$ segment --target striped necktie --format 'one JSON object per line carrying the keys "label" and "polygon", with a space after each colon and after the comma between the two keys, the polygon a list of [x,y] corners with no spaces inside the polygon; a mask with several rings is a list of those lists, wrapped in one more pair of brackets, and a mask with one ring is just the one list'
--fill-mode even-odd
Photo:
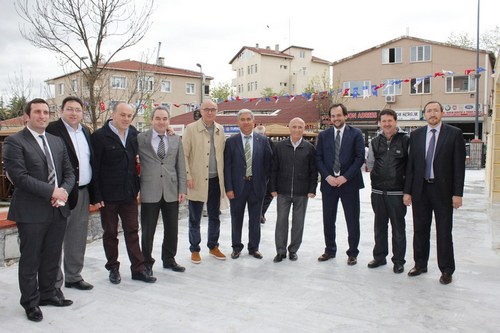
{"label": "striped necktie", "polygon": [[44,151],[46,157],[48,168],[48,183],[51,184],[55,184],[55,171],[54,167],[46,141],[44,135],[40,135],[38,136],[42,139]]}
{"label": "striped necktie", "polygon": [[158,136],[160,139],[159,146],[158,144],[157,154],[160,159],[164,159],[166,155],[165,147],[164,136],[165,135],[158,135]]}
{"label": "striped necktie", "polygon": [[246,171],[245,176],[247,177],[252,176],[252,155],[251,151],[250,142],[251,136],[249,135],[247,136],[245,136],[245,151],[246,167]]}
{"label": "striped necktie", "polygon": [[341,168],[339,156],[340,152],[341,139],[340,134],[340,130],[337,130],[337,134],[335,140],[335,156],[334,163],[333,167],[334,175],[339,175],[340,173],[340,166]]}

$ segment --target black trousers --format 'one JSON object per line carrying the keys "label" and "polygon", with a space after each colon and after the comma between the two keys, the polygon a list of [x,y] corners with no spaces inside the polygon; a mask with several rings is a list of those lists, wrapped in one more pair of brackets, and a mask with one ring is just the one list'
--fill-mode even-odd
{"label": "black trousers", "polygon": [[430,235],[432,220],[432,213],[434,213],[436,228],[436,233],[438,265],[441,272],[451,274],[455,271],[455,265],[452,235],[453,215],[452,199],[441,197],[434,184],[429,184],[425,183],[421,199],[417,201],[413,200],[412,206],[414,226],[414,233],[413,242],[415,266],[418,268],[423,268],[427,267],[429,257],[430,245]]}
{"label": "black trousers", "polygon": [[371,198],[372,207],[375,215],[374,222],[374,234],[375,244],[373,250],[373,256],[375,260],[381,261],[385,259],[388,254],[388,224],[390,220],[392,232],[392,262],[396,264],[405,264],[406,242],[405,217],[408,208],[403,204],[403,195],[392,195],[372,193]]}
{"label": "black trousers", "polygon": [[179,201],[167,202],[162,198],[158,203],[141,203],[141,220],[142,236],[141,240],[142,250],[145,260],[145,266],[152,267],[156,260],[152,256],[154,238],[160,210],[162,214],[163,228],[163,233],[162,252],[161,256],[163,263],[175,257],[177,251],[178,237],[178,223]]}

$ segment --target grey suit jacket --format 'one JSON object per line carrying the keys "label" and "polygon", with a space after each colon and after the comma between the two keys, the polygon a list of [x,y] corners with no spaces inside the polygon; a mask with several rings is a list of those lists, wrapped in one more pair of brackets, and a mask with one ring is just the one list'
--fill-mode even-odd
{"label": "grey suit jacket", "polygon": [[[3,147],[3,158],[5,169],[14,185],[14,191],[8,215],[9,219],[17,222],[30,223],[40,223],[52,221],[53,209],[51,202],[54,186],[48,183],[48,169],[46,157],[36,140],[26,127],[19,132],[6,138]],[[46,138],[52,154],[57,177],[58,185],[70,193],[75,183],[75,175],[63,141],[59,138],[46,132]],[[70,213],[69,204],[58,208],[63,216],[67,217]]]}
{"label": "grey suit jacket", "polygon": [[158,157],[151,143],[153,131],[151,130],[138,134],[139,158],[141,167],[140,176],[140,189],[141,187],[140,198],[142,203],[155,203],[160,201],[163,195],[165,202],[171,202],[178,201],[178,197],[179,193],[187,193],[187,183],[184,153],[181,138],[176,135],[168,135],[164,138],[168,141],[167,148],[167,153],[163,161]]}

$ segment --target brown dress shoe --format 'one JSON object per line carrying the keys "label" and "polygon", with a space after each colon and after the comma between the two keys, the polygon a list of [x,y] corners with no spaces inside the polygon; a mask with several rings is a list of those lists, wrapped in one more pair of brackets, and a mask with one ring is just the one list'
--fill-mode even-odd
{"label": "brown dress shoe", "polygon": [[422,268],[414,267],[408,272],[408,276],[412,276],[411,277],[417,276],[423,273],[427,273],[427,267]]}
{"label": "brown dress shoe", "polygon": [[352,266],[357,264],[357,258],[353,256],[349,256],[347,262],[348,265]]}
{"label": "brown dress shoe", "polygon": [[448,273],[442,273],[442,274],[439,281],[440,281],[440,283],[444,285],[449,284],[452,282],[452,275]]}
{"label": "brown dress shoe", "polygon": [[258,259],[262,259],[263,257],[263,255],[258,251],[255,251],[248,253],[255,258]]}
{"label": "brown dress shoe", "polygon": [[330,254],[325,252],[326,253],[323,253],[319,258],[318,256],[318,261],[322,262],[327,261],[330,259],[335,258],[335,255]]}

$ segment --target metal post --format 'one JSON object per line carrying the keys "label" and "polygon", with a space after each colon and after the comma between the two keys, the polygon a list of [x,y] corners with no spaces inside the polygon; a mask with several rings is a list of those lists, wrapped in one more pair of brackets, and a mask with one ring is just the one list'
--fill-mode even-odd
{"label": "metal post", "polygon": [[201,79],[200,92],[201,92],[200,97],[200,109],[202,104],[204,100],[204,74],[202,69],[202,65],[198,63],[195,65],[200,68]]}
{"label": "metal post", "polygon": [[479,79],[481,75],[478,73],[479,65],[479,40],[480,38],[479,33],[480,11],[480,0],[478,0],[477,15],[477,25],[476,48],[476,73],[474,77],[475,77],[475,90],[476,88],[475,101],[476,106],[475,115],[475,121],[474,136],[475,140],[479,140],[479,89],[480,81]]}

